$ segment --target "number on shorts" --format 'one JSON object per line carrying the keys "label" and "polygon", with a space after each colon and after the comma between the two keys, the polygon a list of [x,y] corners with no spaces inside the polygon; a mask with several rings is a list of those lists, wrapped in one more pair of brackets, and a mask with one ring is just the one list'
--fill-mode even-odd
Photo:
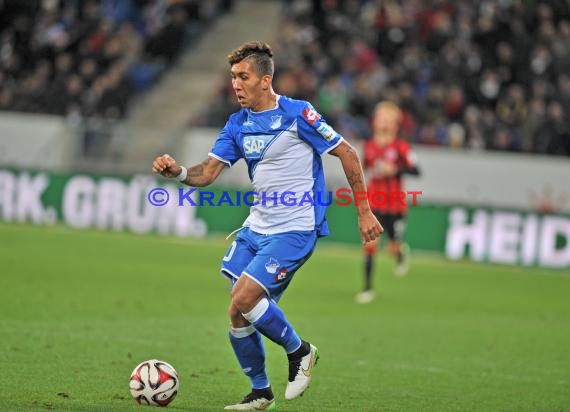
{"label": "number on shorts", "polygon": [[232,257],[237,245],[236,241],[233,241],[229,250],[227,254],[223,257],[223,261],[230,261]]}

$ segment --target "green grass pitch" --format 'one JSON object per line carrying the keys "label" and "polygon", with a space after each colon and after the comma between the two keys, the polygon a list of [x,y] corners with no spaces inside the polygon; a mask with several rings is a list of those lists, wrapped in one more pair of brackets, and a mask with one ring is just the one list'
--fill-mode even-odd
{"label": "green grass pitch", "polygon": [[[322,356],[306,395],[293,401],[283,400],[287,376],[286,356],[275,344],[266,342],[269,372],[279,411],[570,411],[570,276],[568,272],[447,261],[440,257],[415,254],[410,274],[403,279],[392,276],[392,262],[384,255],[379,256],[376,274],[379,297],[371,305],[357,305],[353,299],[361,284],[361,257],[359,248],[320,244],[310,261],[298,273],[280,304],[300,335],[317,345]],[[180,392],[168,409],[184,411],[219,411],[227,404],[239,401],[250,389],[234,357],[227,337],[229,284],[218,272],[219,262],[230,242],[222,239],[182,239],[2,223],[0,227],[0,411],[55,410],[82,411],[140,411],[128,393],[128,379],[133,368],[144,359],[159,358],[171,363],[180,375]]]}

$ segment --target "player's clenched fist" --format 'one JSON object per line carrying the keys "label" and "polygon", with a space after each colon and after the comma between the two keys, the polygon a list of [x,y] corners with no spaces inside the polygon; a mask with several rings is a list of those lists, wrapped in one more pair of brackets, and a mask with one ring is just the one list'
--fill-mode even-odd
{"label": "player's clenched fist", "polygon": [[164,154],[164,155],[156,157],[154,161],[152,167],[153,173],[159,174],[164,177],[171,178],[178,176],[182,170],[180,166],[177,164],[175,159],[168,154]]}
{"label": "player's clenched fist", "polygon": [[371,211],[360,216],[359,217],[359,227],[361,234],[362,241],[365,243],[376,240],[384,231],[384,229],[378,220]]}

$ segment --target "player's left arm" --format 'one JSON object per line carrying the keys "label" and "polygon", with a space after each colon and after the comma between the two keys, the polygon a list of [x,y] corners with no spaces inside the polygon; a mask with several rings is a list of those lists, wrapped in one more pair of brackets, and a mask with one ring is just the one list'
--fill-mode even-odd
{"label": "player's left arm", "polygon": [[342,138],[321,116],[310,103],[305,102],[298,116],[298,136],[315,149],[319,154],[330,153],[340,159],[347,179],[352,189],[358,215],[359,229],[364,243],[377,239],[384,230],[372,212],[368,201],[362,165],[355,149]]}
{"label": "player's left arm", "polygon": [[384,230],[379,222],[371,211],[367,196],[362,196],[358,194],[366,194],[366,186],[361,162],[355,149],[348,143],[344,139],[342,142],[328,153],[339,158],[343,167],[344,172],[351,187],[353,194],[358,215],[359,228],[363,242],[368,242],[377,239]]}

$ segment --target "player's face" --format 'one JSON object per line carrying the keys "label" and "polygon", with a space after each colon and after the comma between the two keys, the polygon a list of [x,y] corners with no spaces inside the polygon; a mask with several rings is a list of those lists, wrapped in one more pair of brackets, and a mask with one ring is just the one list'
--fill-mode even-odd
{"label": "player's face", "polygon": [[266,76],[260,77],[253,69],[253,65],[251,61],[246,59],[238,63],[234,64],[231,68],[232,85],[238,101],[241,107],[255,109],[263,93],[267,88],[266,82],[267,82]]}
{"label": "player's face", "polygon": [[373,124],[374,132],[379,134],[390,135],[391,137],[395,137],[398,131],[400,120],[400,116],[398,112],[389,108],[380,108],[375,114]]}

